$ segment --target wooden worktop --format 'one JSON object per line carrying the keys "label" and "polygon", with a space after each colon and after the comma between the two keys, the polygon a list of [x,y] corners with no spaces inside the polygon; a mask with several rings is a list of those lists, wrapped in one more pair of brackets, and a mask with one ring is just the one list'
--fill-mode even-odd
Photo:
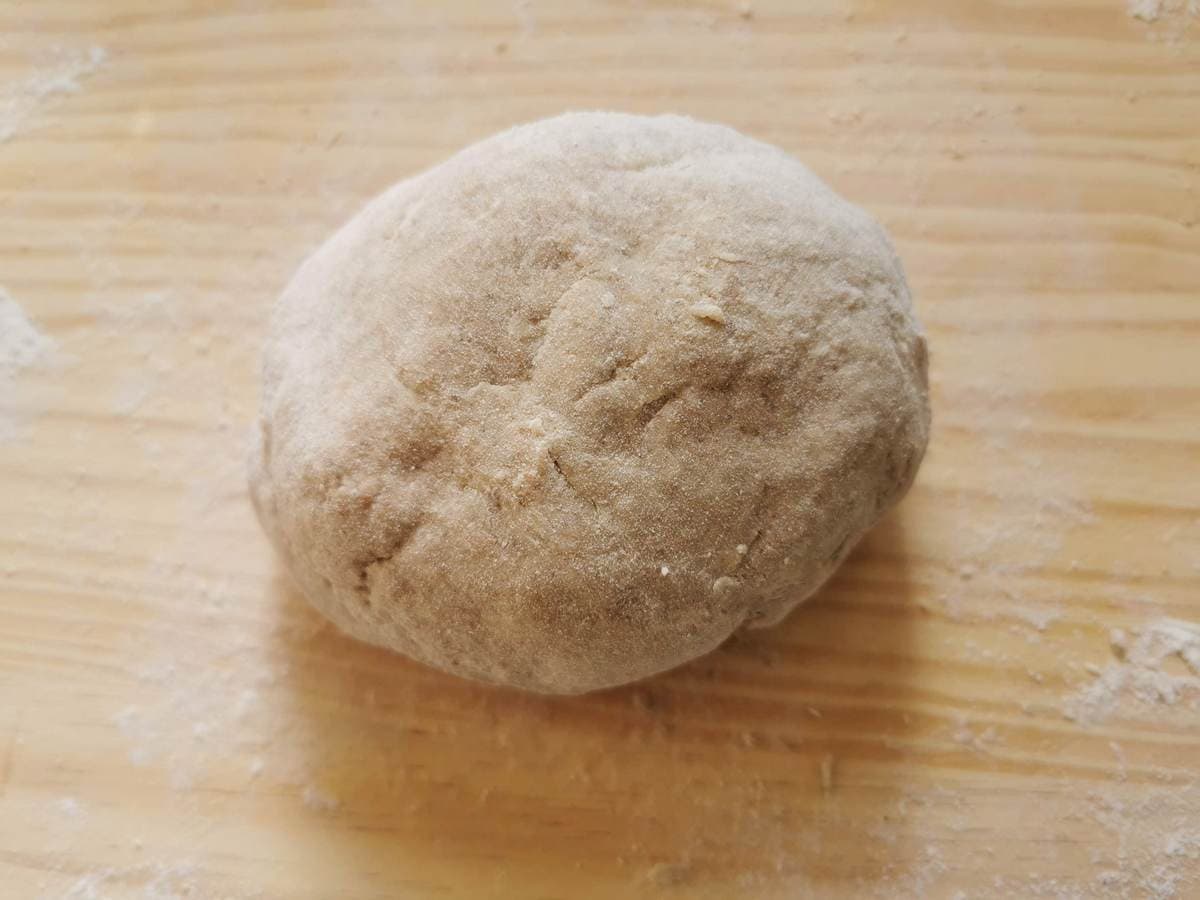
{"label": "wooden worktop", "polygon": [[[227,2],[53,0],[0,4],[0,896],[16,898],[736,898],[1197,898],[1200,889],[1200,11],[1176,0],[829,2]],[[774,630],[754,633],[679,671],[627,688],[576,699],[545,699],[471,685],[341,637],[304,605],[275,562],[246,501],[242,459],[256,400],[256,359],[268,306],[300,259],[369,196],[470,142],[515,123],[578,108],[682,112],[727,123],[788,149],[893,231],[930,337],[936,429],[912,495],[867,539],[824,592]]]}

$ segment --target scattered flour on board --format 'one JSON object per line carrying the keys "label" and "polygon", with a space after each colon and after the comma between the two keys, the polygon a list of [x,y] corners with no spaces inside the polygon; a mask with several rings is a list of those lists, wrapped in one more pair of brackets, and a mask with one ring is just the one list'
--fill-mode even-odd
{"label": "scattered flour on board", "polygon": [[32,127],[32,121],[37,112],[57,98],[79,92],[81,80],[97,72],[107,62],[108,52],[98,45],[79,50],[58,50],[30,75],[0,89],[0,144]]}
{"label": "scattered flour on board", "polygon": [[[1200,781],[1193,773],[1152,770],[1149,781],[1143,768],[1140,780],[1102,783],[1082,796],[1064,787],[1047,786],[1036,822],[1031,822],[1026,840],[1063,841],[1063,856],[1082,855],[1075,864],[1064,859],[1041,872],[1030,859],[1014,867],[1002,864],[996,874],[999,848],[962,838],[979,827],[977,804],[982,797],[975,787],[945,787],[929,784],[905,790],[882,818],[884,824],[868,831],[866,836],[893,845],[904,841],[911,823],[936,812],[936,819],[957,838],[949,846],[935,840],[911,846],[908,864],[888,862],[883,883],[862,885],[853,895],[883,898],[942,897],[976,900],[1189,900],[1200,895],[1200,824],[1194,812],[1200,805]],[[971,889],[954,889],[970,871]]]}
{"label": "scattered flour on board", "polygon": [[995,726],[989,726],[980,732],[975,730],[966,715],[960,714],[954,717],[954,726],[951,736],[954,742],[978,753],[986,754],[992,752],[992,749],[999,741]]}
{"label": "scattered flour on board", "polygon": [[45,365],[53,361],[56,347],[55,342],[36,327],[19,304],[0,287],[0,443],[19,437],[21,421],[18,411],[13,408],[17,392],[17,379],[21,372],[31,368]]}
{"label": "scattered flour on board", "polygon": [[[242,327],[244,295],[193,297],[169,286],[139,298],[113,292],[99,309],[89,340],[102,350],[131,344],[141,360],[109,388],[113,412],[131,417],[130,434],[150,473],[182,489],[178,539],[164,540],[147,572],[146,609],[146,626],[130,635],[131,674],[140,681],[139,703],[111,716],[135,766],[162,763],[175,790],[261,778],[272,791],[282,783],[310,811],[324,814],[339,808],[340,799],[317,786],[322,776],[302,750],[307,729],[294,727],[294,709],[279,697],[291,663],[270,651],[273,610],[258,616],[258,587],[229,572],[228,557],[198,547],[197,535],[233,531],[243,510],[240,433],[245,421],[243,402],[225,372],[257,354],[258,326]],[[1035,641],[1070,610],[1023,595],[1018,578],[1059,556],[1072,532],[1096,519],[1071,472],[1055,466],[1028,434],[1033,423],[1014,392],[984,385],[980,396],[1002,402],[981,452],[998,474],[985,486],[996,515],[977,517],[970,497],[959,510],[946,605],[965,619],[1009,619]],[[1187,872],[1200,872],[1200,834],[1182,818],[1199,802],[1195,791],[1147,787],[1144,804],[1112,788],[1087,799],[1065,794],[1056,799],[1067,814],[1089,813],[1105,842],[1092,871],[1071,882],[1043,877],[995,884],[995,891],[959,892],[963,897],[1178,898],[1190,897]],[[734,837],[778,860],[747,872],[749,888],[816,854],[823,827],[792,818],[788,801],[763,786],[751,767],[722,792],[696,792],[687,799],[697,811],[694,841],[702,848],[706,824],[736,817],[736,824],[715,834]],[[169,850],[158,864],[95,869],[79,878],[66,895],[72,898],[199,896],[209,882],[201,867],[175,861]],[[1142,683],[1156,705],[1186,695],[1159,689],[1180,676],[1164,669],[1189,664],[1186,647],[1155,660],[1163,635],[1140,644],[1156,624],[1139,633],[1117,667],[1121,674],[1098,691],[1136,700]],[[960,859],[958,846],[922,840],[910,849],[914,864],[890,873],[892,880],[862,890],[861,896],[934,896]],[[196,418],[217,426],[177,441],[144,422],[177,405],[181,396],[208,407]],[[1003,742],[992,727],[980,728],[963,715],[944,738],[982,755],[1004,752]],[[880,841],[903,844],[915,819],[909,806],[934,802],[939,793],[928,788],[888,810],[891,823]],[[842,792],[833,755],[818,764],[824,816],[836,822]],[[119,268],[98,250],[83,263],[95,289],[119,287]],[[695,876],[686,854],[683,862],[660,863],[650,869],[653,882],[675,886]],[[74,92],[87,70],[41,82],[39,102]],[[848,136],[874,126],[867,109],[834,110]],[[1014,498],[1004,460],[1019,456],[1026,491]],[[67,802],[52,807],[68,823],[89,818]],[[198,806],[187,805],[197,832],[212,825]],[[1100,720],[1113,710],[1080,705]],[[909,180],[919,186],[929,176],[914,169]],[[979,592],[992,596],[984,609],[976,603]],[[111,539],[107,531],[93,539],[102,547]],[[249,766],[227,766],[253,753]],[[1151,2],[1157,17],[1170,3]],[[761,740],[753,735],[745,746],[758,750]],[[968,807],[973,796],[965,790],[958,798]],[[530,33],[537,24],[526,9]],[[730,793],[743,802],[725,805]],[[10,122],[0,115],[0,134]]]}
{"label": "scattered flour on board", "polygon": [[[136,865],[96,869],[80,877],[69,887],[61,900],[107,900],[114,897],[139,897],[145,900],[180,900],[184,898],[197,896],[193,879],[199,868],[190,862],[172,865],[162,863],[149,863]],[[130,883],[141,884],[141,891],[136,894],[129,892]]]}
{"label": "scattered flour on board", "polygon": [[1071,896],[1120,900],[1182,900],[1196,896],[1200,883],[1200,829],[1194,812],[1200,801],[1200,783],[1194,779],[1181,785],[1159,786],[1152,784],[1136,785],[1128,792],[1100,788],[1086,797],[1091,820],[1108,846],[1108,851],[1094,852],[1092,860],[1093,878],[1088,890]]}
{"label": "scattered flour on board", "polygon": [[1127,7],[1127,12],[1130,17],[1152,24],[1164,18],[1186,16],[1193,17],[1200,16],[1200,2],[1196,0],[1128,0]]}
{"label": "scattered flour on board", "polygon": [[1163,12],[1164,0],[1128,0],[1127,9],[1129,16],[1149,23],[1155,22]]}
{"label": "scattered flour on board", "polygon": [[[1111,635],[1110,642],[1117,659],[1097,672],[1094,679],[1064,700],[1062,711],[1067,718],[1086,726],[1101,724],[1126,704],[1146,706],[1157,704],[1173,705],[1185,703],[1200,711],[1200,626],[1193,623],[1164,618],[1152,622],[1143,629],[1130,635],[1118,630]],[[1173,657],[1182,663],[1179,673],[1168,671],[1166,667]]]}
{"label": "scattered flour on board", "polygon": [[1144,24],[1151,39],[1171,44],[1179,45],[1186,37],[1193,21],[1200,17],[1200,0],[1127,0],[1126,11],[1130,18]]}
{"label": "scattered flour on board", "polygon": [[[1033,410],[1026,409],[1018,392],[1001,384],[1008,361],[995,361],[997,384],[965,389],[961,400],[991,409],[987,427],[979,431],[974,473],[986,473],[979,489],[953,497],[944,510],[954,523],[944,544],[951,568],[935,585],[932,598],[943,613],[961,623],[1006,621],[1033,643],[1041,641],[1052,625],[1064,618],[1064,607],[1041,591],[1028,590],[1026,578],[1036,578],[1043,567],[1057,565],[1072,536],[1098,523],[1098,518],[1076,475],[1059,460],[1048,455],[1035,438]],[[1014,335],[1009,350],[1014,358],[1026,358],[1035,366],[1036,353],[1028,335]]]}

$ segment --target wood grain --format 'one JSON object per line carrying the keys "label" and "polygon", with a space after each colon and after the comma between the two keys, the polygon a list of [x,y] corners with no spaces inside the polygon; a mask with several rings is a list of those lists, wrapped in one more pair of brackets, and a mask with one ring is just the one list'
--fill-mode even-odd
{"label": "wood grain", "polygon": [[[0,452],[0,894],[20,898],[1200,897],[1200,692],[1183,653],[1157,652],[1200,618],[1200,17],[1164,0],[1153,22],[1132,17],[1124,1],[820,3],[154,2],[76,0],[0,5],[0,244],[0,285],[55,347],[39,363],[0,381],[0,418],[13,427]],[[254,412],[257,348],[269,303],[306,252],[372,194],[496,129],[570,108],[689,112],[782,145],[884,221],[895,235],[931,339],[936,425],[931,451],[911,497],[867,540],[824,593],[778,628],[736,640],[707,659],[640,685],[574,700],[540,699],[465,684],[338,636],[305,607],[279,571],[245,501],[241,449]]]}

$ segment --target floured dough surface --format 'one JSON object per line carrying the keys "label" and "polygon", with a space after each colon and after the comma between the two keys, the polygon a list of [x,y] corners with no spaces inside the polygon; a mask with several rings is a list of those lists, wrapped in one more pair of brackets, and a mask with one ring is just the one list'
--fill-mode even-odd
{"label": "floured dough surface", "polygon": [[251,464],[251,492],[264,525],[309,599],[348,633],[460,675],[545,692],[580,693],[641,678],[706,653],[742,626],[772,625],[823,583],[862,535],[911,484],[928,440],[926,345],[913,316],[903,272],[882,228],[783,152],[726,128],[679,117],[592,113],[567,115],[516,128],[481,142],[377,197],[303,264],[277,304],[264,358],[260,437]]}

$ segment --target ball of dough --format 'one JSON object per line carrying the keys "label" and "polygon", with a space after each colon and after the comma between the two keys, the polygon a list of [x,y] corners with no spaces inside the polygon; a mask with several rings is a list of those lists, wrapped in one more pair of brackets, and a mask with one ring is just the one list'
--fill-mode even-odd
{"label": "ball of dough", "polygon": [[679,117],[595,113],[565,115],[505,131],[382,193],[303,263],[276,305],[265,351],[259,440],[251,462],[251,492],[261,520],[308,599],[346,632],[458,675],[542,692],[578,693],[636,680],[705,654],[742,627],[772,625],[825,581],[868,528],[908,489],[923,456],[929,428],[926,347],[898,259],[881,227],[784,152],[727,128]]}

